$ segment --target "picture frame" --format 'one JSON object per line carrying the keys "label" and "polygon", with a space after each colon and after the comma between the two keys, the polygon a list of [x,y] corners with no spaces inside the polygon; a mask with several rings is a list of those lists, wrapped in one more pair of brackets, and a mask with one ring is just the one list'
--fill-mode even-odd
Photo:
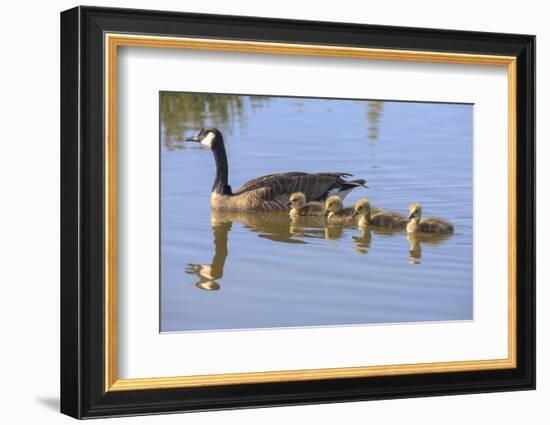
{"label": "picture frame", "polygon": [[[61,12],[61,412],[76,418],[83,418],[305,404],[535,389],[535,37],[527,35],[427,29],[139,10],[81,7]],[[507,71],[508,93],[508,236],[507,329],[508,357],[500,359],[470,360],[357,367],[322,368],[164,377],[149,376],[137,379],[120,379],[117,374],[117,306],[120,301],[117,289],[117,203],[121,188],[117,186],[117,120],[121,113],[117,99],[117,51],[128,46],[156,49],[184,49],[210,52],[247,53],[308,57],[350,58],[408,63],[482,65],[502,67]]]}

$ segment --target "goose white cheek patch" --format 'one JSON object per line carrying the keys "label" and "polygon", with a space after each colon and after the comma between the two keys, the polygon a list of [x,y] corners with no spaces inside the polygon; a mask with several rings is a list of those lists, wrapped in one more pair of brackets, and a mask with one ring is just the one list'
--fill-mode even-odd
{"label": "goose white cheek patch", "polygon": [[213,140],[215,139],[215,134],[211,132],[200,142],[203,145],[209,147],[207,148],[211,148]]}

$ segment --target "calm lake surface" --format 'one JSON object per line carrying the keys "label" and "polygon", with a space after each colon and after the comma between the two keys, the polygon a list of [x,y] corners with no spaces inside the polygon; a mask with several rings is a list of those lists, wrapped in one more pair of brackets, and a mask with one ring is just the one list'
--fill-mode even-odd
{"label": "calm lake surface", "polygon": [[[161,332],[462,320],[473,320],[473,188],[473,109],[472,105],[339,100],[161,93]],[[327,226],[319,219],[303,219],[293,223],[286,214],[216,213],[210,209],[210,193],[215,171],[212,152],[196,143],[184,143],[182,138],[192,135],[205,125],[218,127],[224,135],[229,163],[229,181],[234,190],[250,179],[267,174],[289,171],[320,172],[348,172],[367,181],[368,189],[355,189],[343,202],[348,206],[361,197],[368,197],[372,205],[405,214],[410,203],[421,202],[424,216],[439,216],[455,224],[455,234],[447,237],[412,238],[405,233],[364,232],[356,227]]]}

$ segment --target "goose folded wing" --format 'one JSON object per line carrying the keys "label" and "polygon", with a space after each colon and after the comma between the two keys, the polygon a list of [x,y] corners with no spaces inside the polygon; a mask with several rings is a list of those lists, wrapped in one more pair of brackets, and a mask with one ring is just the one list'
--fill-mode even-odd
{"label": "goose folded wing", "polygon": [[343,178],[351,176],[349,173],[318,173],[314,174],[301,172],[289,172],[287,173],[273,174],[254,179],[244,184],[235,194],[238,195],[262,189],[267,189],[267,191],[262,190],[262,195],[270,199],[278,199],[287,202],[290,195],[295,192],[303,192],[308,201],[322,200],[326,198],[328,192],[334,189],[339,189],[350,183]]}

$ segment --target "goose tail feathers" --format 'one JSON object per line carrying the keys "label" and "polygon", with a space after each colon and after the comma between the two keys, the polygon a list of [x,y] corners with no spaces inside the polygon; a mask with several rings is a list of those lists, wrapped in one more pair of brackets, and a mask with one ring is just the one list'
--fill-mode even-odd
{"label": "goose tail feathers", "polygon": [[366,181],[363,179],[358,179],[356,180],[346,181],[346,182],[342,184],[342,190],[351,189],[357,187],[361,187],[368,188],[368,186],[366,186]]}
{"label": "goose tail feathers", "polygon": [[328,192],[327,196],[335,195],[339,196],[342,200],[354,189],[361,187],[369,188],[365,185],[366,181],[362,179],[357,180],[345,181],[336,189]]}

